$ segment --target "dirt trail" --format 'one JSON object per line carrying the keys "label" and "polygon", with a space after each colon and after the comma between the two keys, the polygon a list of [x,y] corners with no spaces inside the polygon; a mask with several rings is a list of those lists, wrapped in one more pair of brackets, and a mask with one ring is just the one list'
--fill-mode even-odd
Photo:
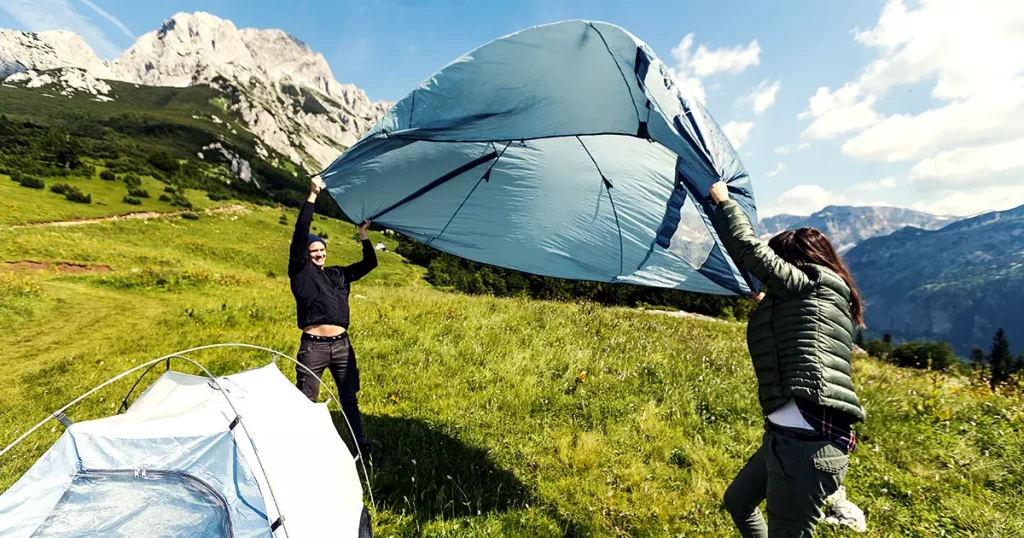
{"label": "dirt trail", "polygon": [[159,212],[153,211],[129,213],[109,216],[65,221],[54,221],[22,224],[13,226],[13,228],[54,227],[67,227],[123,220],[143,220],[176,216],[190,212],[201,214],[233,213],[245,211],[245,206],[238,204],[204,210],[194,211],[185,210],[168,212]]}
{"label": "dirt trail", "polygon": [[69,274],[92,273],[104,273],[111,272],[112,268],[107,265],[98,264],[90,265],[67,262],[61,262],[47,263],[28,260],[18,261],[4,262],[3,267],[12,268],[18,270],[41,270],[54,269],[59,273]]}

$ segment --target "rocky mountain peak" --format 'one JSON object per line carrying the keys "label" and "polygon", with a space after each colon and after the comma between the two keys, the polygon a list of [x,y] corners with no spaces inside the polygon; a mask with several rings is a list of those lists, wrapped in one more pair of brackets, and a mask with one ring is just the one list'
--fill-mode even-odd
{"label": "rocky mountain peak", "polygon": [[957,220],[953,217],[937,216],[903,208],[891,207],[857,206],[840,206],[830,205],[811,215],[804,217],[783,214],[762,219],[761,223],[767,238],[785,230],[790,230],[802,227],[812,227],[820,230],[828,236],[840,252],[847,251],[866,239],[886,235],[909,226],[930,230],[938,229]]}
{"label": "rocky mountain peak", "polygon": [[279,29],[239,29],[230,21],[205,12],[178,12],[164,22],[160,28],[140,36],[134,44],[112,62],[101,61],[80,36],[65,31],[32,33],[0,29],[0,79],[16,73],[32,70],[39,72],[68,67],[80,68],[96,79],[109,79],[153,86],[178,87],[209,85],[230,94],[231,110],[266,146],[271,147],[308,171],[322,170],[345,149],[355,143],[390,107],[391,103],[370,101],[364,91],[351,84],[342,84],[335,79],[325,58],[300,40]]}
{"label": "rocky mountain peak", "polygon": [[13,74],[31,70],[43,71],[68,67],[77,67],[102,78],[112,78],[108,64],[99,58],[88,44],[77,34],[64,30],[45,31],[36,33],[7,29],[0,29],[0,78],[5,78]]}

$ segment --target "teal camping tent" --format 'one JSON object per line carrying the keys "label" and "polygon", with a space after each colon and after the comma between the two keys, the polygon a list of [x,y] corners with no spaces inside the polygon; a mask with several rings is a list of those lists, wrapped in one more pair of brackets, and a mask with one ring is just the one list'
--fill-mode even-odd
{"label": "teal camping tent", "polygon": [[623,29],[611,24],[574,20],[531,28],[487,43],[442,68],[395,105],[372,130],[321,173],[331,195],[354,223],[367,219],[446,252],[475,261],[553,277],[673,288],[715,294],[746,294],[760,285],[731,261],[714,230],[715,210],[707,198],[711,185],[722,179],[755,226],[758,222],[751,183],[734,148],[702,104],[684,92],[650,47]]}

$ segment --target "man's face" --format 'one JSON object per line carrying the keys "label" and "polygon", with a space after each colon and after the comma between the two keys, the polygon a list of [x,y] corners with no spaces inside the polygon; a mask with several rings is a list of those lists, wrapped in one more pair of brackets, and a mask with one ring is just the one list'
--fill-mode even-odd
{"label": "man's face", "polygon": [[309,258],[317,267],[323,267],[326,259],[326,252],[325,245],[320,242],[314,242],[309,247]]}

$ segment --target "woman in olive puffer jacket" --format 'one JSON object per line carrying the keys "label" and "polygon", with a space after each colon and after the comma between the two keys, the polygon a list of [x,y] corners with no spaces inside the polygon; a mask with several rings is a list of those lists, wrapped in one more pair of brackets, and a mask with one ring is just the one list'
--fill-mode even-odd
{"label": "woman in olive puffer jacket", "polygon": [[[758,384],[758,397],[766,421],[762,443],[725,492],[724,503],[743,537],[810,537],[821,515],[824,500],[841,486],[856,440],[852,425],[866,419],[851,378],[851,357],[855,326],[863,326],[863,307],[855,282],[826,235],[810,227],[778,234],[766,243],[757,238],[744,212],[735,201],[729,199],[726,184],[720,181],[711,188],[711,198],[717,205],[716,218],[722,242],[736,263],[764,284],[765,292],[754,298],[760,301],[748,324],[747,339]],[[768,525],[757,505],[767,499]]]}

